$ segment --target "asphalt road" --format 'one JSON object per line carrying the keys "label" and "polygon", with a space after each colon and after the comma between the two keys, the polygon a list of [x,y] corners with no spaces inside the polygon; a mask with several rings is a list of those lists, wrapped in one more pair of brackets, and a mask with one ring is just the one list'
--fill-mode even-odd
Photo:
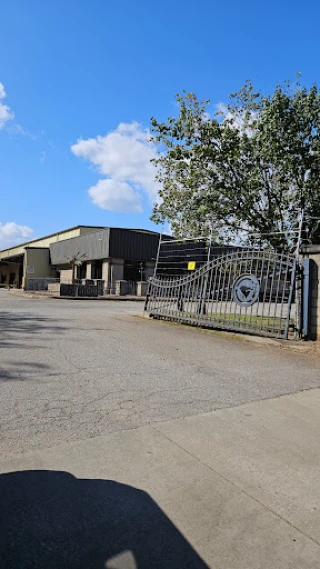
{"label": "asphalt road", "polygon": [[3,459],[27,451],[52,447],[64,442],[88,439],[116,431],[132,429],[140,426],[196,414],[320,386],[320,365],[316,357],[257,344],[142,318],[143,303],[128,302],[47,300],[18,298],[8,291],[0,290],[0,451]]}

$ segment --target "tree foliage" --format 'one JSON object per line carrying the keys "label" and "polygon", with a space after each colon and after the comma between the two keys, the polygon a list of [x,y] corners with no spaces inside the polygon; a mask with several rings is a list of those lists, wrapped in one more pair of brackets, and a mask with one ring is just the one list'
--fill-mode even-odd
{"label": "tree foliage", "polygon": [[255,91],[251,82],[247,81],[240,91],[230,96],[230,102],[212,117],[207,114],[208,101],[199,101],[194,94],[176,95],[179,111],[176,117],[171,117],[165,122],[158,122],[155,118],[151,119],[152,136],[160,150],[155,162],[157,169],[157,178],[160,183],[159,201],[154,206],[152,219],[158,223],[170,222],[174,235],[184,237],[198,236],[212,231],[216,239],[234,241],[254,233],[261,235],[261,239],[275,246],[293,246],[296,234],[298,212],[304,207],[310,228],[309,239],[314,242],[319,240],[320,234],[317,221],[310,218],[320,217],[320,94],[316,85],[308,89],[301,86],[299,80],[292,86],[289,82],[277,86],[273,94],[267,96]]}

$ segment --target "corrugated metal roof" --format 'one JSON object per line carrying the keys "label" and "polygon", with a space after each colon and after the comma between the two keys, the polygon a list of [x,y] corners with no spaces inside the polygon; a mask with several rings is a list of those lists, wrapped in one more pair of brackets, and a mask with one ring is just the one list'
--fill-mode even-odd
{"label": "corrugated metal roof", "polygon": [[98,230],[97,231],[102,229],[105,227],[100,226],[78,225],[73,227],[59,231],[37,238],[34,239],[30,241],[19,244],[2,250],[0,250],[0,254],[9,252],[14,249],[21,247],[19,248],[25,247],[33,243],[36,243],[49,238],[78,229],[85,228],[89,229]]}
{"label": "corrugated metal roof", "polygon": [[[148,261],[156,259],[160,235],[159,233],[142,230],[136,230],[120,228],[108,228],[85,235],[50,244],[51,260],[52,264],[57,265],[66,264],[68,260],[78,255],[84,255],[83,260],[89,260],[113,258],[118,258],[133,261]],[[170,235],[165,238],[171,239]]]}

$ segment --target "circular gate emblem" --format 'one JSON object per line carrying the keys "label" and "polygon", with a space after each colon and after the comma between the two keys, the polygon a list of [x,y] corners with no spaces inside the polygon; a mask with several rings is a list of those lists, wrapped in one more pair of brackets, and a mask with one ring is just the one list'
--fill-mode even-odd
{"label": "circular gate emblem", "polygon": [[246,307],[252,306],[258,299],[259,295],[260,287],[258,279],[254,276],[250,274],[246,274],[239,277],[235,282],[233,288],[233,296],[236,303],[241,306]]}

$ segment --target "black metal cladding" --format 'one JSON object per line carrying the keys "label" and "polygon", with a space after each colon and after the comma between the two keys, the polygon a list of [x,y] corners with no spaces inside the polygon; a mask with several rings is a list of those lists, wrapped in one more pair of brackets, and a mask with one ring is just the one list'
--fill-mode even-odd
{"label": "black metal cladding", "polygon": [[[50,251],[53,264],[57,265],[66,263],[68,259],[78,254],[84,255],[86,261],[111,258],[116,259],[116,258],[133,261],[151,261],[156,259],[159,243],[160,234],[141,230],[135,230],[116,228],[107,228],[89,234],[54,243],[50,245]],[[161,239],[170,239],[170,236],[166,236]]]}
{"label": "black metal cladding", "polygon": [[208,241],[199,239],[193,240],[172,240],[165,242],[161,241],[157,266],[157,275],[165,277],[176,276],[176,277],[189,274],[188,267],[188,262],[194,262],[197,269],[201,267],[209,261],[214,259],[224,254],[241,249],[242,248],[231,246],[209,246]]}
{"label": "black metal cladding", "polygon": [[[117,258],[135,261],[147,261],[156,260],[159,243],[159,234],[141,230],[135,230],[115,228],[110,228],[110,238],[109,249],[111,258]],[[170,239],[170,236],[162,236],[162,240]]]}

